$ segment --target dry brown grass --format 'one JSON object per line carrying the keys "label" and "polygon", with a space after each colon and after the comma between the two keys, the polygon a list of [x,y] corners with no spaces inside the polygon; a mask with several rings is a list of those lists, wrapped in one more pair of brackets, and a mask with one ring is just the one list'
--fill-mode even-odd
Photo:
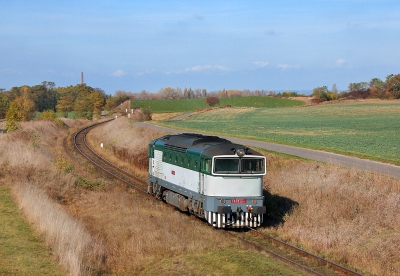
{"label": "dry brown grass", "polygon": [[375,173],[362,172],[355,169],[348,169],[333,165],[328,165],[296,160],[278,161],[281,157],[269,154],[269,170],[265,185],[269,191],[282,197],[286,197],[298,203],[293,213],[285,217],[285,222],[277,227],[266,230],[316,253],[327,256],[343,263],[347,263],[371,274],[382,275],[400,275],[400,261],[398,257],[400,246],[400,233],[396,230],[400,228],[400,180],[391,178]]}
{"label": "dry brown grass", "polygon": [[[196,255],[222,248],[239,247],[237,243],[224,238],[222,232],[214,232],[213,228],[203,225],[196,219],[188,220],[187,216],[157,201],[146,199],[116,182],[104,180],[107,184],[103,190],[97,191],[84,190],[76,186],[76,174],[91,178],[99,174],[79,157],[75,158],[73,154],[67,155],[64,151],[62,137],[69,131],[68,144],[76,130],[61,129],[48,122],[32,122],[23,125],[21,130],[0,137],[1,170],[1,182],[12,186],[17,201],[27,217],[50,246],[62,266],[72,275],[102,272],[121,275],[146,274],[148,270],[161,266],[160,260],[178,256]],[[129,125],[119,123],[119,118],[114,125],[119,132],[118,137],[112,137],[114,144],[123,148],[133,145],[127,138]],[[145,140],[151,136],[159,136],[159,133],[137,132],[135,138],[140,137]],[[137,149],[144,149],[139,153],[147,155],[147,144],[139,143],[133,144]],[[73,172],[63,172],[62,168],[69,163],[73,164]],[[173,270],[173,268],[164,268],[164,271]],[[109,127],[111,123],[104,126]]]}
{"label": "dry brown grass", "polygon": [[98,270],[102,261],[101,242],[87,231],[82,223],[62,209],[54,200],[66,203],[64,198],[72,198],[76,193],[75,178],[71,173],[65,174],[58,171],[55,165],[56,156],[62,153],[63,136],[66,130],[56,127],[53,123],[45,121],[22,123],[22,129],[0,136],[0,178],[2,185],[7,185],[12,187],[16,201],[29,221],[44,239],[63,268],[71,275],[80,275],[91,274],[94,270]]}
{"label": "dry brown grass", "polygon": [[[354,169],[348,169],[338,166],[293,159],[270,153],[265,153],[268,161],[268,171],[265,181],[265,188],[268,192],[281,198],[285,198],[298,204],[291,213],[281,214],[283,223],[262,229],[266,232],[271,233],[309,250],[354,268],[361,269],[364,273],[372,275],[400,275],[400,261],[398,257],[400,246],[400,217],[398,210],[400,206],[400,180],[391,178],[375,173],[364,172]],[[125,120],[119,120],[104,126],[96,130],[92,137],[98,145],[100,140],[106,145],[111,145],[116,148],[122,148],[127,152],[139,151],[145,154],[145,148],[150,140],[166,133],[155,133],[138,127],[132,126]],[[107,147],[101,152],[109,157],[114,154]],[[146,175],[147,171],[142,174]]]}
{"label": "dry brown grass", "polygon": [[37,188],[37,186],[25,183],[16,183],[12,188],[14,196],[19,207],[22,211],[30,224],[32,224],[40,235],[44,236],[46,243],[52,249],[53,253],[60,264],[70,275],[92,275],[94,269],[100,267],[103,253],[101,241],[92,236],[86,229],[84,224],[69,214],[59,205],[50,199],[50,197],[43,191]]}
{"label": "dry brown grass", "polygon": [[78,216],[83,218],[87,225],[91,226],[94,231],[101,233],[107,247],[107,265],[112,268],[113,273],[130,275],[138,273],[151,263],[156,263],[160,260],[180,255],[189,255],[231,246],[234,244],[226,239],[221,232],[216,232],[210,227],[201,226],[196,219],[189,220],[186,215],[160,202],[144,198],[132,191],[128,193],[123,189],[116,186],[106,192],[91,192],[83,195],[76,205]]}
{"label": "dry brown grass", "polygon": [[[109,160],[120,166],[126,170],[144,178],[147,178],[148,157],[147,159],[148,147],[148,142],[165,134],[156,130],[143,128],[139,128],[131,124],[129,120],[125,117],[121,117],[91,131],[88,136],[88,140],[91,147],[102,155],[106,156]],[[99,148],[101,143],[103,144],[103,148]]]}

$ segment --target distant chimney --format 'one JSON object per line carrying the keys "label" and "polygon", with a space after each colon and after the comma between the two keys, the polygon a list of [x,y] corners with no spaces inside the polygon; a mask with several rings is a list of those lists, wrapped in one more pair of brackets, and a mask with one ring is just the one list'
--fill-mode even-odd
{"label": "distant chimney", "polygon": [[81,85],[84,85],[84,74],[85,73],[81,72]]}

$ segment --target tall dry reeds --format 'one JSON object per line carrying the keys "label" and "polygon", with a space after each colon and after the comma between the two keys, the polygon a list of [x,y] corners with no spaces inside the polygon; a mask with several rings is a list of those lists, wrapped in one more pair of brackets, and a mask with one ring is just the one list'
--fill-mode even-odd
{"label": "tall dry reeds", "polygon": [[98,238],[93,237],[86,229],[84,224],[69,214],[49,197],[44,191],[33,185],[26,183],[17,183],[12,186],[13,194],[19,207],[20,208],[30,224],[32,224],[38,233],[43,236],[46,243],[52,250],[61,266],[71,275],[90,275],[100,267],[102,258],[104,254],[101,242]]}

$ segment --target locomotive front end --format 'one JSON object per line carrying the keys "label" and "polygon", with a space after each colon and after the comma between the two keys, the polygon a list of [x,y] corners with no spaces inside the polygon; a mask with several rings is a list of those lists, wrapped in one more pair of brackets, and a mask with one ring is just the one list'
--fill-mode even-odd
{"label": "locomotive front end", "polygon": [[263,177],[266,173],[266,160],[264,156],[259,155],[247,148],[230,148],[231,154],[214,155],[212,159],[212,164],[210,167],[210,175],[204,175],[204,195],[208,196],[205,206],[205,217],[208,222],[215,227],[220,228],[235,227],[233,228],[248,227],[257,227],[261,225],[263,221],[263,216],[266,212],[266,207],[264,206],[263,187]]}

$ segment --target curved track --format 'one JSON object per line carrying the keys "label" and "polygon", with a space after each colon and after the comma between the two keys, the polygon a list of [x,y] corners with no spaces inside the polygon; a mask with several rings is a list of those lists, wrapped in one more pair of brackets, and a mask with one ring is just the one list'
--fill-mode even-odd
{"label": "curved track", "polygon": [[91,125],[80,130],[74,135],[73,141],[76,149],[87,159],[102,170],[110,175],[131,186],[147,194],[145,181],[131,174],[119,167],[103,158],[91,149],[86,140],[86,134],[92,129],[96,127],[101,124],[108,122],[112,120],[107,120],[102,122]]}
{"label": "curved track", "polygon": [[[249,246],[266,253],[275,259],[282,261],[298,269],[311,275],[363,275],[354,271],[305,251],[299,248],[269,236],[264,234],[253,228],[248,228],[249,231],[245,232],[227,231],[227,233],[239,239]],[[83,156],[102,170],[126,184],[148,195],[146,188],[146,181],[135,176],[127,172],[121,168],[103,158],[91,149],[86,140],[86,134],[92,129],[103,123],[111,122],[107,120],[86,127],[78,131],[74,136],[73,140],[75,147]],[[248,233],[255,234],[258,238],[249,238]]]}

